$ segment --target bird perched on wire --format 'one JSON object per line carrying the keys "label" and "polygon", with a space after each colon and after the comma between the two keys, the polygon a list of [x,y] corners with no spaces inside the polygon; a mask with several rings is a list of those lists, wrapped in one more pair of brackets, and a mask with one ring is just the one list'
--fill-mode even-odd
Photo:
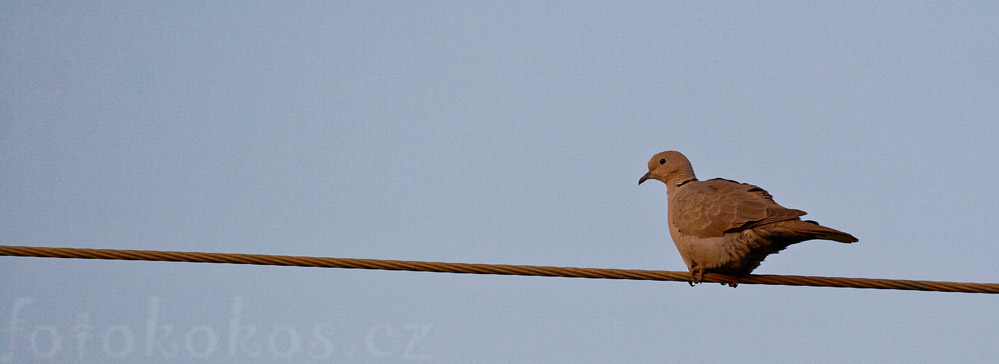
{"label": "bird perched on wire", "polygon": [[768,255],[776,253],[793,244],[808,240],[819,239],[851,243],[859,240],[850,234],[820,225],[816,222],[800,219],[806,212],[779,206],[768,192],[757,186],[724,179],[698,180],[688,159],[678,151],[666,151],[654,155],[648,163],[648,172],[640,178],[639,185],[650,178],[666,183],[668,202],[668,222],[670,235],[690,273],[690,284],[700,283],[705,273],[717,273],[734,277],[729,286],[736,287],[739,278],[750,274]]}

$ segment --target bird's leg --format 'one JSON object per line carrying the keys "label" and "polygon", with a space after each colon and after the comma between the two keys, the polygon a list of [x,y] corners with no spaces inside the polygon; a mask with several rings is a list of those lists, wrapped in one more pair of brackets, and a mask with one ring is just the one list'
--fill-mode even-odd
{"label": "bird's leg", "polygon": [[705,271],[704,268],[699,267],[695,265],[690,268],[690,279],[688,282],[691,287],[702,282]]}

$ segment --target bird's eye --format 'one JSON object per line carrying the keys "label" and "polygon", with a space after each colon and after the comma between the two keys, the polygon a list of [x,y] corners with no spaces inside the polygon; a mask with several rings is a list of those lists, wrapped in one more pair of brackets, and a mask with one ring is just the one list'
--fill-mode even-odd
{"label": "bird's eye", "polygon": [[665,164],[666,160],[665,158],[661,158],[659,161],[659,164]]}

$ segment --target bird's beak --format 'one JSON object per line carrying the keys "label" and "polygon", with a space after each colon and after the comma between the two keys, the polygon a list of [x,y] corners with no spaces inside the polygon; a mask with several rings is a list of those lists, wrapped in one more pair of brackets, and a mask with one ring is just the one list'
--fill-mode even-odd
{"label": "bird's beak", "polygon": [[644,175],[639,179],[638,183],[639,185],[650,178],[651,178],[650,174],[651,176],[652,171],[650,171]]}

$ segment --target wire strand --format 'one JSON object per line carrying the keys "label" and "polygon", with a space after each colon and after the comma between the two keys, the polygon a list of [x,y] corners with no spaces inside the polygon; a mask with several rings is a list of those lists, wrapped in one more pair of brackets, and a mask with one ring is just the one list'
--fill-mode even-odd
{"label": "wire strand", "polygon": [[[478,274],[610,279],[672,281],[688,282],[689,273],[672,271],[588,268],[520,265],[456,263],[419,261],[321,257],[275,255],[133,250],[38,247],[0,245],[0,256],[84,259],[183,262],[334,268]],[[750,275],[739,279],[739,284],[752,284],[853,288],[951,292],[999,294],[999,283],[979,283],[886,279],[780,275]],[[724,275],[709,273],[704,276],[704,282],[729,283],[733,278]]]}

